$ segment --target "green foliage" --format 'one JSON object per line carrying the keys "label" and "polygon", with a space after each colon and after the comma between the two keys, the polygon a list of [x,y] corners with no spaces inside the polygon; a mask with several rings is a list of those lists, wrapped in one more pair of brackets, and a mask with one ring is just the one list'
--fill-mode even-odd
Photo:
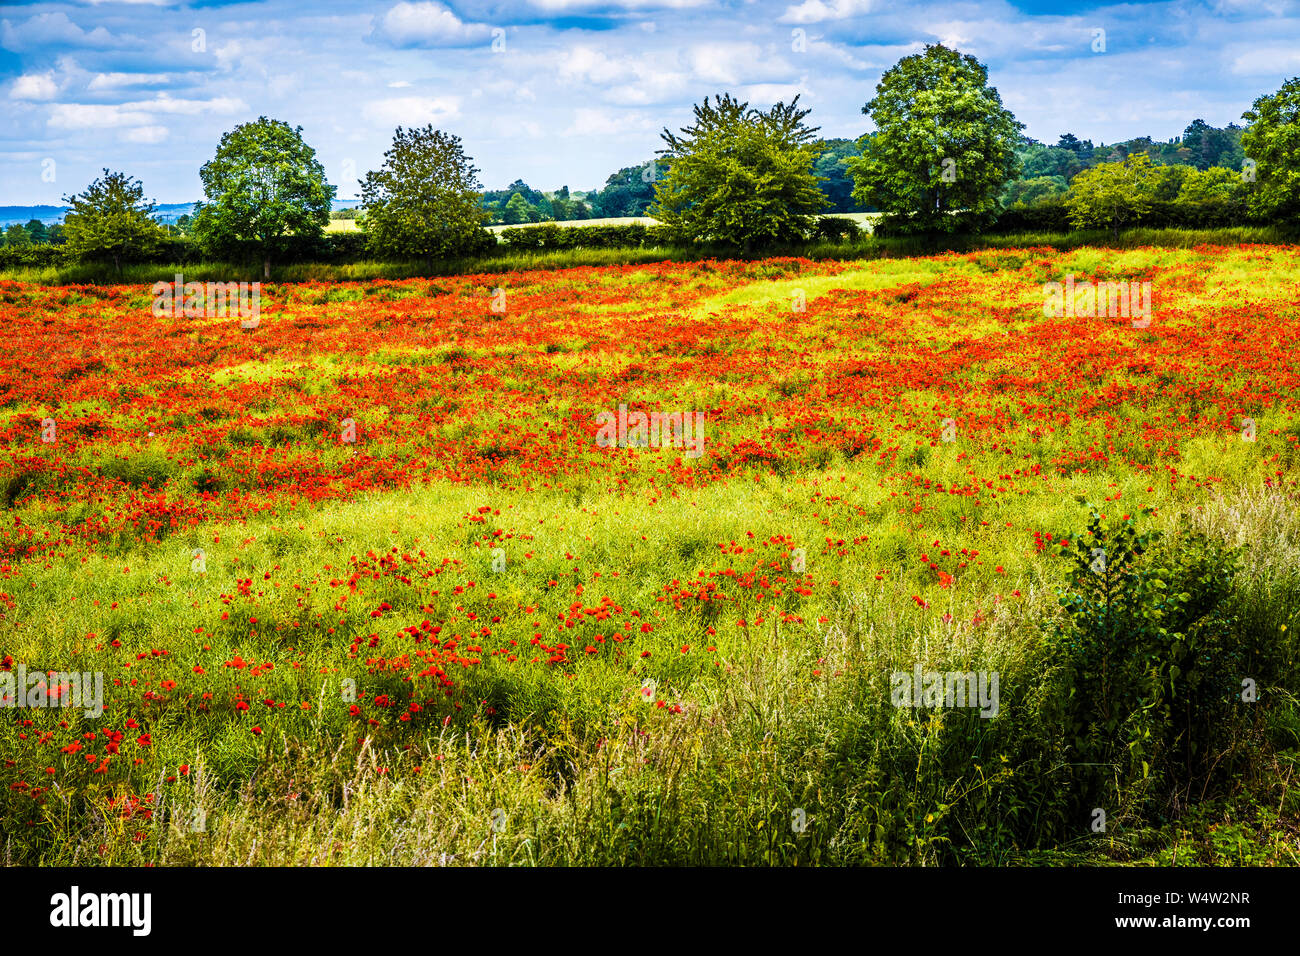
{"label": "green foliage", "polygon": [[854,183],[849,170],[849,161],[861,155],[855,139],[830,139],[821,141],[823,150],[814,163],[814,173],[823,179],[822,188],[827,197],[827,212],[850,212],[875,211],[859,205],[853,198]]}
{"label": "green foliage", "polygon": [[535,209],[517,192],[511,196],[505,207],[503,215],[503,222],[512,225],[534,221]]}
{"label": "green foliage", "polygon": [[1132,519],[1106,519],[1092,507],[1086,533],[1063,536],[1059,553],[1071,561],[1070,585],[1059,596],[1068,623],[1057,632],[1053,649],[1062,694],[1064,734],[1083,788],[1080,795],[1086,806],[1114,807],[1126,786],[1175,798],[1195,782],[1205,784],[1229,732],[1250,720],[1241,697],[1243,679],[1252,673],[1249,642],[1242,639],[1230,602],[1241,559],[1236,551],[1201,533],[1186,532],[1162,544],[1159,532],[1137,532]]}
{"label": "green foliage", "polygon": [[1246,155],[1257,164],[1255,168],[1256,181],[1250,190],[1251,207],[1258,214],[1276,220],[1293,220],[1300,215],[1300,76],[1285,82],[1277,93],[1259,97],[1243,116],[1250,124],[1242,135],[1241,144]]}
{"label": "green foliage", "polygon": [[370,252],[387,257],[431,260],[463,255],[487,244],[482,225],[487,216],[479,204],[477,170],[464,153],[460,138],[428,126],[407,131],[399,126],[380,170],[367,172],[361,192]]}
{"label": "green foliage", "polygon": [[636,248],[674,244],[675,236],[669,227],[632,223],[625,225],[594,225],[562,228],[552,223],[502,230],[501,241],[512,249],[554,250],[583,248],[596,249]]}
{"label": "green foliage", "polygon": [[264,277],[269,278],[271,257],[282,250],[288,236],[319,237],[328,223],[335,188],[327,182],[324,169],[301,136],[301,127],[293,128],[282,121],[263,118],[240,125],[223,136],[214,158],[199,170],[207,201],[197,204],[195,215],[195,234],[209,255],[221,256],[242,239],[257,242],[264,264]]}
{"label": "green foliage", "polygon": [[1037,205],[1052,197],[1063,195],[1067,189],[1066,177],[1058,175],[1052,175],[1016,180],[1008,184],[1002,196],[1003,206],[1028,205]]}
{"label": "green foliage", "polygon": [[1021,125],[1003,105],[996,89],[987,85],[987,69],[974,58],[939,45],[929,45],[924,53],[905,57],[883,75],[874,98],[863,107],[878,129],[861,140],[862,157],[848,161],[856,184],[854,199],[887,212],[887,228],[894,232],[947,233],[984,226],[995,216],[1002,191],[1020,168],[1015,149]]}
{"label": "green foliage", "polygon": [[1233,124],[1221,129],[1210,126],[1201,119],[1197,119],[1184,130],[1181,144],[1188,152],[1187,161],[1197,169],[1203,171],[1215,166],[1222,166],[1239,170],[1244,154],[1241,144],[1243,129]]}
{"label": "green foliage", "polygon": [[687,239],[722,242],[744,248],[801,238],[812,225],[812,215],[826,206],[826,198],[812,169],[820,147],[812,142],[815,131],[803,125],[808,110],[798,110],[798,96],[789,105],[779,102],[765,113],[724,94],[712,105],[707,98],[694,108],[695,122],[676,135],[665,129],[662,136],[668,147],[662,151],[671,162],[666,177],[656,185],[657,204],[649,212]]}
{"label": "green foliage", "polygon": [[1183,180],[1176,199],[1181,203],[1208,202],[1206,201],[1242,202],[1245,194],[1240,174],[1228,168],[1214,166],[1201,171],[1194,172]]}
{"label": "green foliage", "polygon": [[119,273],[123,261],[147,258],[164,238],[163,231],[151,217],[155,204],[143,200],[143,185],[132,177],[104,169],[103,177],[92,182],[83,193],[64,198],[71,207],[64,220],[63,229],[66,253],[75,260],[111,260]]}
{"label": "green foliage", "polygon": [[1126,157],[1122,162],[1104,163],[1079,174],[1072,183],[1066,202],[1071,222],[1077,227],[1110,226],[1117,237],[1120,226],[1137,222],[1149,209],[1154,198],[1156,173],[1146,152]]}
{"label": "green foliage", "polygon": [[855,242],[861,239],[863,235],[863,231],[854,220],[846,217],[823,216],[815,224],[812,231],[812,238],[835,242]]}
{"label": "green foliage", "polygon": [[655,183],[666,175],[669,165],[665,160],[650,160],[635,166],[625,167],[610,175],[602,188],[586,196],[593,217],[614,218],[644,216],[655,202]]}

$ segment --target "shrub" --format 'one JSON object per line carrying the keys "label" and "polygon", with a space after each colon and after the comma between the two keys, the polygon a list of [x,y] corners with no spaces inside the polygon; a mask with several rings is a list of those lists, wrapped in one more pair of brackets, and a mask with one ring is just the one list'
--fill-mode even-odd
{"label": "shrub", "polygon": [[1093,507],[1086,533],[1064,537],[1059,552],[1073,562],[1070,586],[1059,595],[1068,620],[1052,642],[1066,740],[1086,807],[1114,807],[1131,797],[1161,797],[1174,807],[1192,790],[1200,798],[1230,765],[1218,763],[1257,718],[1252,703],[1243,698],[1243,679],[1264,681],[1281,672],[1282,660],[1243,630],[1233,608],[1234,582],[1240,566],[1238,551],[1203,533],[1184,531],[1162,542],[1160,532],[1137,532],[1131,520],[1106,520]]}

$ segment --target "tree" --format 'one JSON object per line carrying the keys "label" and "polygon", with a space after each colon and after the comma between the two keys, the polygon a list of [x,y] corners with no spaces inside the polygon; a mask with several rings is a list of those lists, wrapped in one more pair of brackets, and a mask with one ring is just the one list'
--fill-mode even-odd
{"label": "tree", "polygon": [[1041,176],[1016,180],[1008,184],[1002,198],[1003,205],[1007,206],[1024,205],[1028,206],[1037,204],[1053,196],[1064,194],[1067,190],[1066,180],[1060,176]]}
{"label": "tree", "polygon": [[1215,201],[1224,202],[1238,200],[1243,190],[1240,173],[1231,169],[1215,166],[1202,171],[1194,172],[1183,182],[1177,197],[1178,203],[1205,202]]}
{"label": "tree", "polygon": [[[1060,136],[1055,148],[1068,150],[1077,154],[1085,147],[1085,144],[1072,134],[1067,132]],[[1089,149],[1091,144],[1089,143]]]}
{"label": "tree", "polygon": [[323,166],[316,160],[314,150],[303,141],[299,128],[263,116],[254,122],[239,125],[223,136],[214,158],[199,171],[207,201],[197,204],[194,216],[196,237],[211,252],[229,249],[244,239],[256,242],[261,250],[264,278],[269,279],[272,255],[279,251],[288,236],[320,238],[328,221],[335,188],[327,182]]}
{"label": "tree", "polygon": [[511,225],[516,225],[532,221],[531,214],[533,208],[523,197],[520,193],[516,192],[511,196],[506,205],[504,213],[504,223]]}
{"label": "tree", "polygon": [[92,182],[83,193],[64,197],[70,208],[65,217],[62,232],[68,253],[76,260],[111,259],[120,275],[122,260],[144,257],[156,250],[163,237],[163,231],[152,218],[154,203],[143,200],[143,185],[132,177],[104,169],[103,177]]}
{"label": "tree", "polygon": [[3,246],[12,248],[21,247],[25,247],[32,244],[31,236],[21,224],[15,223],[7,227],[4,234]]}
{"label": "tree", "polygon": [[997,90],[987,85],[987,69],[974,58],[941,45],[929,45],[923,53],[903,58],[882,76],[874,98],[862,108],[878,129],[861,140],[862,157],[848,161],[855,180],[854,200],[886,212],[889,224],[903,232],[951,232],[988,223],[998,212],[1000,195],[1019,169],[1016,147],[1022,126],[1002,104]]}
{"label": "tree", "polygon": [[742,246],[747,254],[755,244],[803,238],[814,223],[813,215],[825,208],[827,201],[812,167],[822,147],[814,142],[816,128],[808,128],[803,121],[809,110],[798,109],[798,95],[789,105],[779,101],[765,113],[724,94],[712,105],[707,98],[694,108],[695,122],[674,135],[665,128],[662,135],[667,147],[660,151],[670,162],[666,176],[656,183],[656,204],[648,211],[686,239],[717,241]]}
{"label": "tree", "polygon": [[1163,202],[1172,202],[1177,200],[1184,185],[1188,180],[1196,175],[1196,171],[1193,167],[1186,165],[1162,165],[1152,167],[1152,176],[1150,184],[1153,199]]}
{"label": "tree", "polygon": [[649,160],[636,166],[622,168],[608,177],[602,189],[589,194],[586,198],[594,216],[611,218],[639,216],[645,215],[655,201],[655,184],[666,175],[668,164],[663,160]]}
{"label": "tree", "polygon": [[464,152],[460,138],[429,126],[417,129],[396,128],[392,145],[384,155],[384,164],[379,170],[367,172],[360,188],[369,246],[375,253],[424,259],[430,272],[435,258],[461,256],[482,245],[485,235],[482,225],[488,216],[480,205],[480,188],[477,178],[478,170]]}
{"label": "tree", "polygon": [[1078,227],[1110,225],[1117,240],[1121,225],[1135,222],[1150,209],[1157,175],[1147,153],[1137,153],[1127,157],[1121,162],[1103,163],[1082,172],[1074,180],[1065,201],[1071,222]]}
{"label": "tree", "polygon": [[44,244],[48,242],[48,231],[46,226],[38,219],[31,219],[25,224],[24,228],[30,238],[32,243],[39,244]]}
{"label": "tree", "polygon": [[852,199],[854,184],[846,161],[859,155],[856,139],[831,139],[822,141],[824,150],[818,157],[814,165],[814,172],[824,180],[822,188],[828,199],[827,212],[850,212],[865,211]]}
{"label": "tree", "polygon": [[1276,94],[1260,96],[1243,116],[1249,123],[1242,135],[1241,144],[1246,156],[1255,163],[1255,180],[1249,191],[1252,211],[1271,219],[1294,219],[1300,216],[1300,76],[1286,81]]}

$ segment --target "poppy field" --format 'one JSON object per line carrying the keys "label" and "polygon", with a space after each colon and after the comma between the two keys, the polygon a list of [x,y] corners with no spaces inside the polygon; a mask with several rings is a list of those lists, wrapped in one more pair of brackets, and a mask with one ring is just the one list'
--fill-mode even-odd
{"label": "poppy field", "polygon": [[[1254,245],[1187,249],[1017,249],[869,261],[699,261],[422,279],[265,284],[255,328],[228,316],[154,314],[149,286],[0,284],[6,346],[0,362],[0,676],[0,836],[0,859],[16,865],[320,865],[1268,863],[1300,863],[1296,628],[1300,628],[1300,247]],[[1044,314],[1044,288],[1065,279],[1151,284],[1151,318]],[[894,674],[995,673],[995,709],[891,701]],[[102,674],[102,709],[68,706],[60,674]],[[1101,551],[1114,563],[1091,568],[1122,596],[1096,612],[1078,559]]]}

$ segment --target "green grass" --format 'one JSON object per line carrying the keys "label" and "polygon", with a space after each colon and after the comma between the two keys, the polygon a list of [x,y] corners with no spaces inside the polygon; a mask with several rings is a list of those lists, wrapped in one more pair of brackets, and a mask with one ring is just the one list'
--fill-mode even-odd
{"label": "green grass", "polygon": [[[818,242],[768,248],[750,258],[794,255],[816,260],[873,259],[930,255],[949,250],[969,251],[1040,246],[1064,251],[1079,249],[1191,248],[1199,245],[1278,244],[1295,240],[1294,234],[1278,227],[1241,227],[1209,230],[1165,229],[1132,229],[1122,233],[1117,243],[1108,231],[1030,232],[999,235],[953,237],[941,240],[907,237],[878,238],[870,235],[855,243]],[[340,265],[313,263],[272,265],[273,280],[283,282],[400,279],[431,275],[493,274],[532,269],[560,269],[590,266],[631,265],[662,261],[687,262],[705,257],[744,258],[738,250],[730,247],[700,245],[692,247],[655,247],[635,249],[578,249],[547,251],[504,251],[490,256],[437,262],[431,273],[423,262],[363,261]],[[17,267],[0,270],[0,278],[46,285],[85,284],[149,284],[161,279],[169,281],[177,271],[195,281],[260,281],[260,264],[207,262],[186,264],[127,264],[118,275],[109,264],[95,263],[41,267]]]}

